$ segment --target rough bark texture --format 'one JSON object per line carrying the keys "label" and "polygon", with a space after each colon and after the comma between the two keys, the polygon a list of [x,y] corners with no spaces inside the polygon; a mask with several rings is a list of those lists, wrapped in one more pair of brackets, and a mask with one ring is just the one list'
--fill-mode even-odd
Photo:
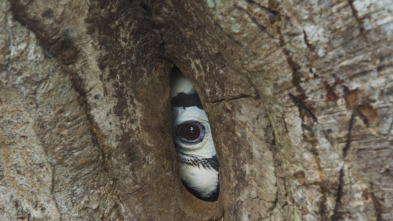
{"label": "rough bark texture", "polygon": [[[178,0],[154,1],[0,0],[0,220],[206,220],[210,219],[239,220],[393,220],[393,138],[392,134],[393,116],[393,4],[388,0],[309,1],[250,0],[232,1],[214,0],[198,1]],[[174,62],[195,85],[210,120],[220,164],[220,199],[212,203],[198,200],[186,191],[177,175],[177,164],[171,132],[169,89],[170,70]]]}

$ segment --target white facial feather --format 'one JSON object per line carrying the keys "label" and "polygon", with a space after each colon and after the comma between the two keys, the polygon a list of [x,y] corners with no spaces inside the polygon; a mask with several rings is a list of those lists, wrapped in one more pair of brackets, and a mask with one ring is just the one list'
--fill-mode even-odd
{"label": "white facial feather", "polygon": [[204,197],[208,197],[210,194],[216,190],[218,181],[218,172],[215,170],[209,169],[205,169],[202,167],[196,167],[187,165],[183,165],[183,166],[179,168],[179,173],[182,178],[189,186],[190,187],[196,190]]}
{"label": "white facial feather", "polygon": [[176,77],[172,79],[171,84],[171,96],[172,98],[176,96],[176,95],[180,93],[184,93],[188,94],[193,92],[194,90],[194,89],[191,82],[184,76],[182,75],[176,75]]}

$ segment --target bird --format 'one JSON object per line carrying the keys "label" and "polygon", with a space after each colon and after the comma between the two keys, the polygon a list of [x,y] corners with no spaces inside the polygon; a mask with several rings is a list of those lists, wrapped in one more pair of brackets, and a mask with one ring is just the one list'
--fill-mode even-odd
{"label": "bird", "polygon": [[179,175],[184,186],[190,193],[199,199],[206,201],[217,201],[219,194],[219,162],[216,155],[216,151],[208,119],[198,95],[191,82],[183,75],[179,69],[175,66],[172,72],[171,83],[171,104],[173,123],[173,135],[179,166]]}

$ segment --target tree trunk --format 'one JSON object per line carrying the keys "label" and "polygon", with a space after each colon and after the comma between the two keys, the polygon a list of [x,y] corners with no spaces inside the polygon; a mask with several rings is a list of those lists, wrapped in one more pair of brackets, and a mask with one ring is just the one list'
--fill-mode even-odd
{"label": "tree trunk", "polygon": [[[228,1],[212,0],[200,1],[182,0],[152,1],[0,0],[0,72],[0,220],[308,220],[393,220],[393,131],[393,74],[393,4],[390,0],[306,1],[250,0]],[[201,201],[190,194],[180,181],[172,135],[169,88],[170,71],[174,63],[193,82],[208,115],[220,164],[220,198],[214,202]]]}

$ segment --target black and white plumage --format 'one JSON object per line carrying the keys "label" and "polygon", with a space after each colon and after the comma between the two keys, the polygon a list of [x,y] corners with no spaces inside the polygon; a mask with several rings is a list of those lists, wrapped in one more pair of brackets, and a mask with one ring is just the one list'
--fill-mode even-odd
{"label": "black and white plumage", "polygon": [[171,102],[172,106],[174,135],[175,145],[179,163],[179,174],[182,181],[187,190],[198,198],[207,201],[216,201],[219,194],[219,181],[218,177],[219,165],[208,119],[197,93],[189,80],[185,77],[178,70],[173,73],[171,84]]}

